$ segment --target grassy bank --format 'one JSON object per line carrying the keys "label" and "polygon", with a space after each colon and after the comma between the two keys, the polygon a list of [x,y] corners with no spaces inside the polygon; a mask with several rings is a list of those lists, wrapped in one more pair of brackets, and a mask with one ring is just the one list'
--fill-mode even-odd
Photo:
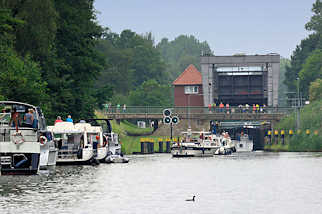
{"label": "grassy bank", "polygon": [[[298,131],[296,128],[296,113],[282,119],[274,128],[274,130],[285,131],[285,145],[281,145],[281,137],[277,142],[277,144],[269,145],[265,145],[265,150],[272,151],[300,151],[307,152],[322,151],[322,100],[311,103],[306,106],[301,110],[300,117],[300,128]],[[291,136],[288,134],[289,130],[293,130],[294,134]]]}
{"label": "grassy bank", "polygon": [[[122,152],[125,154],[133,154],[133,152],[140,152],[141,150],[140,139],[143,138],[148,138],[153,140],[154,142],[154,151],[157,152],[159,148],[158,141],[159,143],[159,138],[166,139],[170,137],[166,136],[157,136],[147,135],[152,133],[152,128],[139,128],[135,125],[126,121],[121,121],[119,125],[115,120],[111,120],[111,123],[113,132],[118,133],[120,142],[121,142],[122,146]],[[96,112],[96,117],[98,118],[102,118],[105,116],[103,115],[102,115],[98,112]],[[164,142],[163,149],[165,150],[166,146]],[[130,135],[143,135],[141,136],[128,136]]]}
{"label": "grassy bank", "polygon": [[[122,145],[122,152],[125,154],[132,154],[136,152],[140,152],[141,150],[141,143],[140,145],[141,138],[148,138],[151,140],[149,141],[154,141],[154,151],[157,152],[159,151],[159,145],[158,143],[160,138],[162,138],[165,143],[165,140],[166,139],[170,137],[166,136],[151,136],[153,135],[147,136],[131,136],[127,135],[129,126],[125,125],[121,122],[120,124],[116,123],[116,121],[111,121],[113,131],[119,134],[119,139]],[[141,128],[131,127],[131,131],[139,132],[134,129],[139,129]],[[166,146],[164,142],[163,147],[164,152],[166,148]]]}

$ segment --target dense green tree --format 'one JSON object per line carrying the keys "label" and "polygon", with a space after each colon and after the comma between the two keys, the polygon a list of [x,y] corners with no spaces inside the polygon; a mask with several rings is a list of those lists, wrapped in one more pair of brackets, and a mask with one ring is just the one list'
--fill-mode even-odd
{"label": "dense green tree", "polygon": [[55,38],[55,52],[46,70],[45,80],[47,81],[51,96],[51,103],[54,110],[51,116],[53,118],[54,114],[66,115],[70,113],[76,119],[92,116],[96,105],[95,93],[93,86],[97,78],[105,63],[102,57],[95,48],[98,40],[102,36],[103,30],[97,23],[95,13],[93,6],[93,0],[73,0],[67,1],[59,0],[55,0],[55,7],[58,15],[57,24],[57,32]]}
{"label": "dense green tree", "polygon": [[113,101],[124,101],[123,97],[127,95],[132,90],[134,90],[147,80],[154,79],[158,82],[163,84],[170,81],[165,71],[165,66],[161,59],[160,52],[156,49],[151,33],[144,35],[139,35],[129,30],[125,30],[118,34],[106,31],[104,39],[100,40],[99,44],[97,48],[105,57],[107,65],[101,73],[97,87],[103,87],[106,85],[111,85],[115,91]]}
{"label": "dense green tree", "polygon": [[152,79],[152,80],[145,81],[144,83],[135,90],[130,92],[129,98],[130,102],[131,105],[138,106],[167,106],[171,104],[171,97],[169,96],[171,89],[172,88],[168,85],[163,85],[159,84],[156,80]]}
{"label": "dense green tree", "polygon": [[311,18],[309,22],[305,25],[305,28],[310,31],[314,31],[318,33],[322,33],[322,13],[321,15],[322,9],[322,2],[320,0],[316,0],[316,1],[313,5],[312,11],[314,14]]}
{"label": "dense green tree", "polygon": [[5,72],[0,72],[0,94],[10,100],[25,102],[30,103],[34,105],[41,105],[46,106],[46,102],[48,101],[48,96],[46,90],[46,82],[43,81],[41,77],[41,73],[39,65],[32,61],[30,57],[26,56],[24,59],[20,59],[17,55],[14,50],[10,49],[2,50],[0,54],[0,70]]}
{"label": "dense green tree", "polygon": [[0,89],[1,99],[7,98],[5,99],[30,103],[36,105],[41,105],[48,107],[47,103],[48,97],[46,87],[46,82],[41,79],[41,69],[39,65],[32,60],[30,56],[20,57],[14,49],[16,38],[15,30],[26,23],[17,18],[13,17],[12,10],[6,7],[7,1],[1,2],[0,17],[0,37],[1,41],[0,46]]}
{"label": "dense green tree", "polygon": [[322,79],[317,79],[313,82],[311,82],[309,89],[309,93],[310,101],[312,102],[318,100],[322,100]]}
{"label": "dense green tree", "polygon": [[193,64],[200,70],[200,54],[213,54],[207,42],[200,42],[193,36],[180,35],[172,41],[169,42],[169,40],[165,38],[161,40],[157,47],[159,50],[163,59],[166,64],[166,73],[168,73],[171,81],[175,80],[184,70],[188,65]]}
{"label": "dense green tree", "polygon": [[311,55],[311,53],[321,45],[322,45],[321,41],[321,35],[317,34],[310,34],[309,37],[301,41],[300,45],[297,46],[291,57],[291,62],[290,66],[287,66],[285,76],[288,76],[286,77],[284,82],[287,86],[289,91],[296,91],[297,84],[296,81],[300,71],[302,70],[302,67],[305,62],[306,58]]}
{"label": "dense green tree", "polygon": [[15,17],[19,19],[24,21],[24,25],[16,30],[16,39],[15,48],[20,55],[30,54],[34,60],[45,64],[45,60],[49,57],[53,47],[57,28],[56,24],[57,14],[55,9],[53,0],[26,0],[24,1],[18,1],[16,8],[16,12]]}
{"label": "dense green tree", "polygon": [[15,33],[14,31],[16,27],[22,25],[23,23],[23,21],[16,19],[12,17],[10,9],[6,8],[2,5],[1,4],[0,11],[0,46],[5,49],[13,47],[15,39]]}
{"label": "dense green tree", "polygon": [[302,91],[302,92],[306,98],[308,95],[308,90],[310,83],[314,81],[319,78],[322,78],[322,50],[318,49],[312,53],[312,55],[307,58],[303,67],[299,74],[300,79],[300,83]]}
{"label": "dense green tree", "polygon": [[[292,55],[291,60],[291,64],[287,68],[286,75],[287,77],[284,82],[287,86],[290,91],[295,91],[297,86],[296,80],[299,76],[304,64],[305,64],[308,57],[312,55],[315,50],[322,50],[322,32],[321,28],[322,24],[322,15],[321,17],[322,4],[320,0],[316,0],[314,4],[312,9],[313,15],[310,21],[304,27],[309,31],[313,31],[313,33],[308,36],[308,38],[302,40],[300,44],[296,48]],[[304,95],[308,96],[308,86],[310,82],[306,81],[310,79],[305,78],[307,79],[302,81],[300,90],[302,91]]]}

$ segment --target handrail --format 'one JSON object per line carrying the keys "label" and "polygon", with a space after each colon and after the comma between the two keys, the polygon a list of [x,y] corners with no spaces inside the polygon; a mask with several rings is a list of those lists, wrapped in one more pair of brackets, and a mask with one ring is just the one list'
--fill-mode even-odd
{"label": "handrail", "polygon": [[183,107],[177,106],[127,106],[126,108],[114,106],[109,107],[100,110],[107,114],[162,114],[162,111],[167,108],[171,109],[174,114],[210,114],[215,113],[224,114],[245,113],[268,114],[280,113],[283,114],[289,114],[295,111],[295,108],[291,107],[261,107],[253,112],[253,107],[251,106],[248,108],[245,107],[241,108],[235,106],[227,108],[220,108],[218,107],[209,109],[208,107],[204,107],[192,106],[189,107],[185,106]]}

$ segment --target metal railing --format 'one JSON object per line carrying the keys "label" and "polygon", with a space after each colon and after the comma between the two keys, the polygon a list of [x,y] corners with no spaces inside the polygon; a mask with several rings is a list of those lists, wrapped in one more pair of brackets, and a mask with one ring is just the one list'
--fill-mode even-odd
{"label": "metal railing", "polygon": [[295,111],[295,108],[287,107],[261,107],[255,110],[254,111],[251,105],[249,108],[242,107],[244,108],[235,107],[235,106],[228,108],[213,108],[209,109],[208,107],[197,107],[193,106],[189,107],[184,107],[162,106],[128,106],[125,108],[121,107],[119,108],[116,106],[110,106],[112,107],[100,109],[106,114],[162,114],[164,109],[171,109],[174,114],[210,114],[214,113],[223,114],[245,113],[260,114],[277,114],[275,113],[284,114],[289,114]]}

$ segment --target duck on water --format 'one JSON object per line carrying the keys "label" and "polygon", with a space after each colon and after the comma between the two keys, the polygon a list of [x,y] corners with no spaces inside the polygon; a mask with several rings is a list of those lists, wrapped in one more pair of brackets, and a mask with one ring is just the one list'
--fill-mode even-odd
{"label": "duck on water", "polygon": [[187,199],[184,201],[193,201],[194,203],[195,199],[195,197],[194,195],[192,199]]}

